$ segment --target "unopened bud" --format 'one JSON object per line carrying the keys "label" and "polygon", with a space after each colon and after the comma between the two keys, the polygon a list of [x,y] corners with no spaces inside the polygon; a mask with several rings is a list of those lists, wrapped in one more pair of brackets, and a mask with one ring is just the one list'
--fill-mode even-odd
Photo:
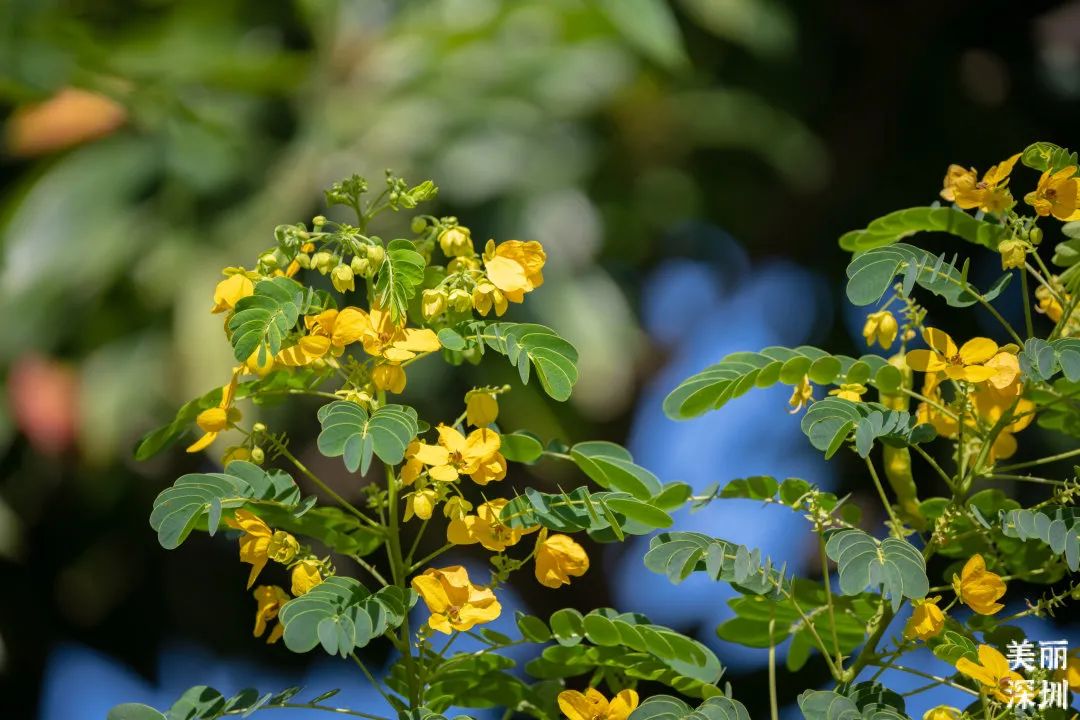
{"label": "unopened bud", "polygon": [[457,288],[450,292],[448,298],[448,304],[451,309],[456,312],[469,312],[472,308],[472,301],[471,294],[463,289]]}
{"label": "unopened bud", "polygon": [[353,271],[349,265],[341,264],[334,268],[331,274],[331,281],[335,289],[342,293],[355,290],[354,276]]}
{"label": "unopened bud", "polygon": [[251,451],[251,460],[256,464],[261,465],[265,460],[265,454],[262,448],[255,446]]}
{"label": "unopened bud", "polygon": [[1040,228],[1036,227],[1032,227],[1029,232],[1028,237],[1030,242],[1034,245],[1038,245],[1041,241],[1043,236],[1043,232]]}
{"label": "unopened bud", "polygon": [[334,263],[333,257],[329,252],[321,251],[314,254],[311,259],[313,265],[320,273],[324,275],[330,271]]}
{"label": "unopened bud", "polygon": [[469,229],[463,226],[456,226],[445,229],[439,236],[439,244],[444,254],[448,257],[459,257],[473,254],[474,250]]}
{"label": "unopened bud", "polygon": [[257,434],[266,433],[267,427],[264,423],[260,422],[256,422],[252,428],[253,433]]}
{"label": "unopened bud", "polygon": [[320,215],[313,218],[312,224],[313,222],[313,227],[318,228],[324,226],[328,219],[324,216]]}
{"label": "unopened bud", "polygon": [[373,245],[368,247],[367,258],[369,262],[371,271],[378,270],[385,258],[385,251],[381,245]]}
{"label": "unopened bud", "polygon": [[311,256],[306,253],[298,253],[295,258],[295,261],[300,268],[305,269],[311,269]]}
{"label": "unopened bud", "polygon": [[366,257],[354,256],[350,262],[350,266],[354,275],[364,276],[367,274],[369,267],[369,262]]}
{"label": "unopened bud", "polygon": [[264,267],[269,270],[278,269],[279,263],[276,253],[268,252],[259,257],[258,262]]}
{"label": "unopened bud", "polygon": [[411,229],[414,234],[418,234],[424,231],[427,226],[427,222],[425,218],[419,216],[413,218],[411,222]]}
{"label": "unopened bud", "polygon": [[447,296],[444,290],[438,289],[428,289],[423,291],[422,298],[422,313],[425,319],[431,320],[444,312],[447,306]]}

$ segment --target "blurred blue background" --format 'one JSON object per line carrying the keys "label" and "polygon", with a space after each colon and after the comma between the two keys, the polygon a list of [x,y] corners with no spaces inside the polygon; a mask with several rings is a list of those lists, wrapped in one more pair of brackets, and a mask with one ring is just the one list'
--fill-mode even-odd
{"label": "blurred blue background", "polygon": [[[704,486],[751,474],[803,477],[864,504],[867,528],[877,521],[859,470],[840,457],[827,463],[806,444],[781,389],[753,392],[722,411],[685,424],[664,419],[659,403],[679,380],[734,350],[808,343],[860,354],[862,315],[842,302],[844,257],[835,238],[890,210],[932,202],[950,161],[984,168],[1039,138],[1073,146],[1080,92],[1080,3],[937,2],[805,4],[781,0],[391,0],[259,2],[252,0],[10,0],[0,5],[0,99],[5,117],[0,182],[0,379],[0,579],[0,717],[95,720],[121,700],[166,706],[189,685],[205,683],[226,691],[305,684],[312,694],[342,686],[342,704],[378,707],[350,667],[265,646],[249,637],[253,608],[230,542],[196,537],[174,554],[159,549],[145,521],[154,495],[181,473],[212,468],[214,459],[173,451],[142,465],[129,458],[133,442],[190,397],[220,383],[230,355],[207,308],[221,266],[246,263],[271,242],[273,226],[319,213],[323,185],[356,171],[377,179],[385,167],[442,186],[435,213],[458,215],[477,237],[539,239],[548,250],[547,281],[513,317],[553,325],[581,350],[581,380],[569,404],[552,403],[532,387],[514,391],[499,421],[506,427],[527,426],[547,438],[621,441],[659,477]],[[697,577],[676,588],[642,568],[645,540],[592,549],[593,570],[569,589],[551,592],[524,581],[503,604],[545,616],[559,606],[618,606],[696,635],[719,651],[738,696],[755,716],[764,711],[764,652],[719,642],[713,629],[729,615],[721,587]],[[821,575],[801,518],[780,509],[730,500],[678,518],[678,525],[751,545],[811,577]],[[410,378],[410,399],[432,418],[448,415],[477,376],[431,365]],[[350,498],[360,488],[313,447],[309,413],[266,410],[274,428],[293,428],[296,453]],[[543,487],[580,481],[559,467],[514,468],[510,483]],[[784,704],[827,677],[813,660],[781,689]],[[1032,638],[1063,637],[1070,628],[1047,623],[1030,629]],[[1058,447],[1059,438],[1031,438],[1030,451]],[[911,699],[913,712],[943,699],[928,693]],[[388,662],[387,648],[372,647],[369,661]]]}

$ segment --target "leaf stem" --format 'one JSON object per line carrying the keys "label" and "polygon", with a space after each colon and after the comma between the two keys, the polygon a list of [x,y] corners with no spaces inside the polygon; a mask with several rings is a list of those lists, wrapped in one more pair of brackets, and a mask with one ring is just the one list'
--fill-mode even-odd
{"label": "leaf stem", "polygon": [[871,459],[867,457],[865,462],[883,505],[892,523],[892,532],[898,538],[903,539],[902,526],[890,503]]}
{"label": "leaf stem", "polygon": [[834,650],[837,664],[842,666],[842,659],[836,624],[836,620],[829,568],[825,545],[824,537],[818,533],[818,540],[821,564],[825,589],[832,636]]}
{"label": "leaf stem", "polygon": [[1010,471],[1048,464],[1073,457],[1080,456],[1080,447],[1069,451],[1031,461],[1028,461],[999,467],[995,470],[1002,472]]}
{"label": "leaf stem", "polygon": [[[768,682],[769,682],[770,716],[771,720],[779,720],[777,689],[776,666],[776,645],[774,639],[775,615],[769,621]],[[775,605],[773,608],[775,614]]]}

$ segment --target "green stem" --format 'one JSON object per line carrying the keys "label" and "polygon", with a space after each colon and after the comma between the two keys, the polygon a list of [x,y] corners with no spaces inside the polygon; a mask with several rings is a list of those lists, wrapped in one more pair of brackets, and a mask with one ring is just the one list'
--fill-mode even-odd
{"label": "green stem", "polygon": [[1023,304],[1025,316],[1025,328],[1028,337],[1034,337],[1033,322],[1029,292],[1029,286],[1027,274],[1022,268],[1020,272],[1022,288]]}
{"label": "green stem", "polygon": [[932,456],[925,450],[921,446],[916,444],[911,446],[936,472],[950,490],[955,492],[952,479],[940,466]]}
{"label": "green stem", "polygon": [[894,613],[890,606],[883,604],[887,601],[881,597],[882,609],[881,613],[878,617],[865,644],[849,669],[844,672],[841,678],[841,682],[852,682],[866,665],[870,663],[874,656],[877,644],[893,619]]}
{"label": "green stem", "polygon": [[942,684],[975,696],[979,696],[979,693],[942,677],[933,675],[925,672],[904,666],[892,664],[882,664],[881,667],[896,670],[935,681]]}
{"label": "green stem", "polygon": [[819,534],[818,537],[819,543],[820,559],[824,582],[834,650],[837,664],[842,666],[842,658],[836,624],[836,620],[833,597],[831,589],[831,581],[824,537]]}
{"label": "green stem", "polygon": [[843,674],[842,665],[838,666],[833,660],[825,644],[812,621],[804,612],[795,599],[791,591],[780,588],[780,590],[791,603],[794,608],[809,631],[823,657],[830,672],[834,679],[841,683]]}
{"label": "green stem", "polygon": [[[387,482],[388,500],[387,508],[388,520],[387,553],[391,565],[393,584],[405,590],[408,574],[412,571],[406,569],[400,543],[398,483],[393,467],[387,463],[385,469]],[[420,705],[420,689],[417,683],[418,677],[412,648],[411,633],[408,613],[405,613],[400,630],[400,643],[409,682],[410,707],[415,708]]]}
{"label": "green stem", "polygon": [[1008,321],[994,308],[992,304],[981,295],[977,295],[979,303],[996,319],[1011,336],[1016,343],[1022,347],[1024,342]]}
{"label": "green stem", "polygon": [[390,584],[373,566],[358,555],[350,555],[348,556],[356,562],[379,582],[384,586],[388,586]]}
{"label": "green stem", "polygon": [[315,475],[305,466],[281,443],[271,435],[267,434],[266,438],[282,456],[286,457],[298,470],[321,490],[332,498],[345,509],[373,528],[382,529],[380,525],[346,500]]}
{"label": "green stem", "polygon": [[[268,710],[279,709],[294,709],[315,710],[334,713],[346,716],[364,718],[368,720],[390,720],[384,716],[381,716],[343,708],[330,707],[319,705],[296,703],[282,703],[284,704],[263,706],[258,709],[259,712]],[[239,708],[235,710],[224,711],[223,715],[241,715],[247,713],[247,708]]]}
{"label": "green stem", "polygon": [[379,682],[373,676],[354,651],[350,655],[371,685],[383,698],[392,708],[393,704]]}
{"label": "green stem", "polygon": [[1031,461],[1024,462],[998,467],[996,471],[1006,472],[1031,467],[1048,464],[1080,455],[1080,447],[1073,450],[1046,457]]}
{"label": "green stem", "polygon": [[769,623],[769,641],[768,666],[768,675],[770,702],[770,716],[771,720],[779,720],[777,689],[776,668],[776,647],[774,639],[774,635],[775,617],[771,617]]}
{"label": "green stem", "polygon": [[881,482],[871,459],[867,457],[865,462],[883,505],[892,523],[892,530],[896,537],[903,539],[902,526],[894,511]]}
{"label": "green stem", "polygon": [[447,544],[414,563],[409,567],[408,572],[410,574],[453,547],[455,546],[451,543],[447,543]]}

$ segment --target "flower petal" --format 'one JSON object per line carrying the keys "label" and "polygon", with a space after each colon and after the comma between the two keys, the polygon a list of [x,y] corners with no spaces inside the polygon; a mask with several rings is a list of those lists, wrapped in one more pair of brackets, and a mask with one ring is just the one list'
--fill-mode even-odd
{"label": "flower petal", "polygon": [[981,364],[991,359],[998,351],[998,346],[994,341],[983,337],[977,337],[969,340],[960,348],[959,353],[960,357],[964,364],[968,365]]}

